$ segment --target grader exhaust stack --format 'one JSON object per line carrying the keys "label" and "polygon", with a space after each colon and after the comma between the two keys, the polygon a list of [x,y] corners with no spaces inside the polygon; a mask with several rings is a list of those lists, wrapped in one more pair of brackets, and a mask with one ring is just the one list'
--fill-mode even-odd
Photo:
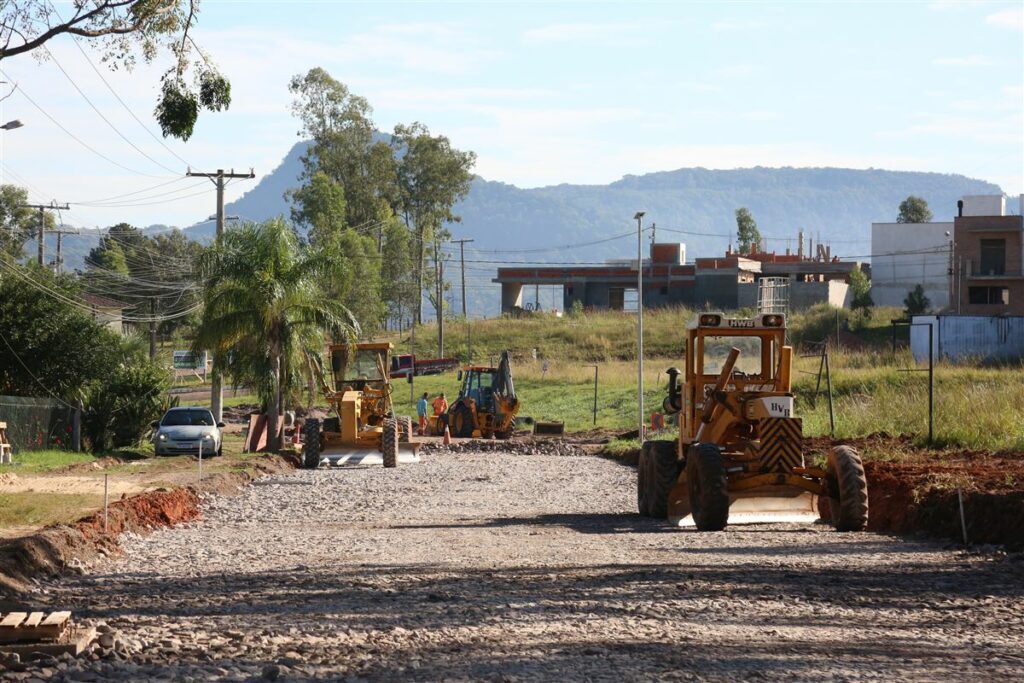
{"label": "grader exhaust stack", "polygon": [[785,344],[785,316],[773,313],[748,319],[730,319],[719,313],[699,314],[689,326],[685,370],[669,369],[670,389],[663,405],[667,413],[679,413],[680,435],[678,441],[650,441],[643,443],[638,470],[638,506],[640,513],[704,531],[722,530],[729,523],[812,521],[822,514],[840,531],[862,531],[867,525],[867,488],[863,467],[856,451],[844,445],[833,449],[823,469],[804,462],[802,422],[794,413],[791,385],[792,348]]}

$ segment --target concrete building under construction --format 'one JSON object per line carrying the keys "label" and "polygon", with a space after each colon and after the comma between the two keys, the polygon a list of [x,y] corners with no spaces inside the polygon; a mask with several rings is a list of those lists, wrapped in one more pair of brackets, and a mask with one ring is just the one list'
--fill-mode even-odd
{"label": "concrete building under construction", "polygon": [[[855,261],[844,261],[832,256],[828,246],[819,245],[815,255],[805,255],[802,248],[796,253],[755,252],[743,255],[727,250],[724,256],[697,259],[687,264],[685,245],[681,243],[652,243],[648,257],[642,261],[643,303],[645,308],[680,306],[729,310],[746,307],[797,309],[824,302],[839,306],[848,305],[849,273],[861,265]],[[502,312],[515,312],[523,307],[524,286],[562,286],[564,310],[570,310],[577,301],[586,309],[623,310],[635,309],[637,297],[637,260],[612,260],[601,266],[548,266],[499,268],[493,281],[502,284]]]}

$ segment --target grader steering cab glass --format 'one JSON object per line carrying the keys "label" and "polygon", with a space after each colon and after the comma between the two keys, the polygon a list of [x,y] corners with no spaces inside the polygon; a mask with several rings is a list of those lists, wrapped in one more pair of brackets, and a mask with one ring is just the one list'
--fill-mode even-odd
{"label": "grader steering cab glass", "polygon": [[749,376],[762,376],[762,338],[750,336],[708,336],[703,339],[703,353],[701,374],[706,375],[717,376],[721,371],[732,348],[737,348],[741,351],[733,371]]}
{"label": "grader steering cab glass", "polygon": [[379,370],[382,357],[382,352],[370,349],[358,349],[353,355],[344,370],[344,379],[348,381],[379,381],[383,379]]}

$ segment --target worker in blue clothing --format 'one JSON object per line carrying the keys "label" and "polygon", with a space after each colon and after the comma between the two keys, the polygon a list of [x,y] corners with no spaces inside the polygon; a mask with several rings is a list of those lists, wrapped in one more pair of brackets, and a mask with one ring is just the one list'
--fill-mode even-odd
{"label": "worker in blue clothing", "polygon": [[424,392],[421,398],[417,403],[417,412],[419,424],[419,435],[424,436],[426,425],[426,419],[428,407],[428,393]]}

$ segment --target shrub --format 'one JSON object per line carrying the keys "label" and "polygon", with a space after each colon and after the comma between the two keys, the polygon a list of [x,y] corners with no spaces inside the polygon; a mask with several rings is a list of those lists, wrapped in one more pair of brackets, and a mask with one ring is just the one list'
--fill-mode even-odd
{"label": "shrub", "polygon": [[903,303],[905,307],[905,314],[908,318],[914,315],[919,315],[928,312],[931,306],[931,302],[925,294],[922,285],[918,283],[913,290],[909,292]]}
{"label": "shrub", "polygon": [[163,369],[147,360],[133,359],[120,365],[109,378],[97,384],[87,393],[82,423],[84,435],[88,441],[93,452],[100,452],[119,447],[134,446],[141,442],[153,421],[159,419],[165,408],[169,377]]}

